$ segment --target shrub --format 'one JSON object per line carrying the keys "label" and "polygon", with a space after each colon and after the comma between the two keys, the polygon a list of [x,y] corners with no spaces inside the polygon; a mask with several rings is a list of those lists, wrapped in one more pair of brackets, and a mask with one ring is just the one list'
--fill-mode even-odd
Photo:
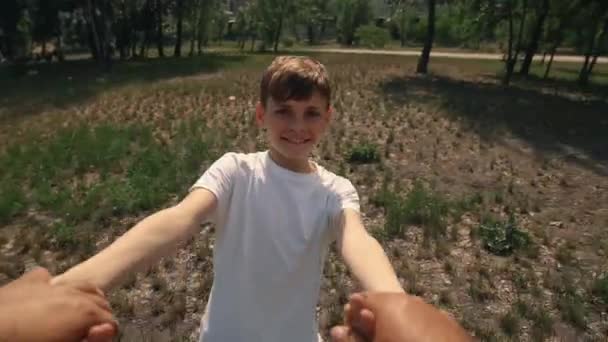
{"label": "shrub", "polygon": [[449,203],[440,196],[430,191],[421,182],[416,181],[411,191],[403,198],[396,194],[384,189],[374,198],[374,202],[385,208],[386,212],[386,224],[385,229],[388,236],[399,236],[403,235],[405,224],[413,224],[423,226],[425,240],[431,238],[435,239],[446,234],[446,218],[449,211]]}
{"label": "shrub", "polygon": [[372,25],[365,25],[358,27],[355,33],[355,36],[358,40],[360,45],[370,48],[383,48],[390,40],[390,35],[388,30]]}
{"label": "shrub", "polygon": [[282,39],[282,45],[287,48],[289,48],[293,46],[294,44],[294,39],[290,37],[286,37]]}
{"label": "shrub", "polygon": [[602,277],[598,278],[595,282],[593,286],[592,293],[598,298],[601,303],[607,306],[608,306],[608,274],[607,274]]}
{"label": "shrub", "polygon": [[483,242],[484,247],[493,254],[503,256],[512,254],[513,251],[529,245],[531,241],[527,233],[520,230],[513,215],[508,220],[503,222],[490,219],[488,219],[479,226],[479,233]]}
{"label": "shrub", "polygon": [[24,209],[25,205],[25,197],[19,185],[12,182],[7,181],[0,183],[0,192],[3,194],[0,197],[0,224],[8,222],[12,219],[11,218],[18,214]]}
{"label": "shrub", "polygon": [[66,248],[70,249],[71,248],[76,247],[77,243],[78,243],[75,235],[76,232],[74,227],[62,222],[60,222],[55,224],[53,228],[52,233],[59,248]]}
{"label": "shrub", "polygon": [[517,335],[519,329],[520,323],[520,319],[514,311],[511,311],[506,314],[500,319],[500,326],[504,333],[508,336],[513,336]]}
{"label": "shrub", "polygon": [[367,143],[363,143],[353,147],[348,156],[348,161],[351,163],[357,163],[361,164],[374,163],[379,161],[380,157],[377,148],[376,144]]}

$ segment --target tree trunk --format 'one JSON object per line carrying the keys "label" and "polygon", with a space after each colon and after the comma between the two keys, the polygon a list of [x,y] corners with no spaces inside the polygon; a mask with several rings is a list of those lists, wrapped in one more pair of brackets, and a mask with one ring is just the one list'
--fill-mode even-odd
{"label": "tree trunk", "polygon": [[157,31],[156,40],[157,48],[159,57],[164,57],[164,49],[163,42],[164,44],[163,29],[163,7],[162,0],[157,0],[156,3],[155,13],[156,19],[156,27]]}
{"label": "tree trunk", "polygon": [[183,21],[183,1],[185,0],[176,0],[177,23],[176,24],[176,41],[174,51],[174,56],[179,57],[181,57],[182,35]]}
{"label": "tree trunk", "polygon": [[531,65],[535,54],[538,48],[539,44],[542,34],[545,21],[548,15],[549,9],[549,0],[543,0],[542,8],[535,24],[532,34],[531,39],[527,47],[525,57],[520,70],[520,74],[525,75],[529,75]]}
{"label": "tree trunk", "polygon": [[92,0],[87,0],[87,10],[88,14],[87,17],[89,22],[90,36],[92,39],[92,46],[94,47],[94,51],[92,51],[92,54],[95,59],[99,61],[99,60],[103,59],[102,52],[101,48],[100,41],[96,25],[96,21],[95,19]]}
{"label": "tree trunk", "polygon": [[283,23],[283,17],[284,19],[286,9],[288,4],[287,3],[288,0],[284,0],[282,3],[281,12],[280,11],[281,15],[280,14],[278,21],[279,19],[278,25],[275,31],[274,41],[274,45],[273,49],[276,54],[278,51],[278,46],[282,31]]}
{"label": "tree trunk", "polygon": [[509,0],[507,4],[508,16],[508,25],[509,29],[508,42],[507,52],[505,60],[505,74],[503,80],[503,84],[507,86],[509,85],[514,67],[513,58],[514,27],[513,18],[513,0]]}
{"label": "tree trunk", "polygon": [[307,38],[309,46],[314,44],[314,29],[311,23],[308,23],[307,26]]}
{"label": "tree trunk", "polygon": [[522,46],[523,36],[525,28],[525,24],[527,13],[527,8],[528,0],[523,0],[522,12],[522,16],[519,29],[518,36],[518,40],[516,45],[515,56],[514,61],[515,59],[515,64],[517,63]]}
{"label": "tree trunk", "polygon": [[[597,42],[597,49],[596,46],[596,39],[597,31],[599,27],[597,20],[596,23],[592,24],[589,34],[589,40],[587,44],[587,50],[585,54],[585,60],[583,65],[579,73],[579,84],[585,85],[588,83],[590,74],[590,68],[592,60],[595,54],[599,55],[599,51],[601,48],[601,46],[606,27],[603,28],[599,38]],[[608,25],[608,20],[605,24]]]}
{"label": "tree trunk", "polygon": [[596,49],[594,55],[593,53],[593,58],[588,68],[588,75],[591,75],[599,57],[604,51],[604,47],[608,44],[608,18],[607,18],[604,24],[604,26],[600,35],[598,39],[598,43],[596,45]]}
{"label": "tree trunk", "polygon": [[428,65],[431,51],[434,39],[435,27],[435,0],[428,0],[428,28],[427,35],[424,47],[418,63],[416,72],[419,73],[426,74],[428,70]]}
{"label": "tree trunk", "polygon": [[548,79],[552,66],[554,59],[555,54],[558,46],[558,43],[555,43],[551,49],[550,54],[550,58],[547,64],[543,78],[544,79]]}
{"label": "tree trunk", "polygon": [[548,51],[544,50],[543,53],[542,58],[540,62],[540,65],[544,65],[546,61],[546,57],[548,53]]}

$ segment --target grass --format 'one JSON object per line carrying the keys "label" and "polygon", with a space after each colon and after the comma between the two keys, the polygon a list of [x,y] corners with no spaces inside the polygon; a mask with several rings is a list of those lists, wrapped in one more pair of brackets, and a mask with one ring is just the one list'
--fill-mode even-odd
{"label": "grass", "polygon": [[[205,131],[203,122],[190,121],[182,123],[174,133],[180,137],[167,146],[154,137],[154,128],[139,124],[124,126],[103,125],[88,128],[84,124],[60,130],[54,137],[36,139],[24,144],[19,143],[7,148],[6,152],[0,155],[0,162],[7,167],[1,171],[0,191],[7,195],[0,203],[0,220],[6,221],[21,213],[25,207],[34,207],[64,221],[61,227],[78,224],[88,220],[99,222],[115,217],[156,208],[162,205],[174,194],[184,193],[187,184],[192,183],[200,172],[201,162],[215,158],[212,149],[218,142],[212,132]],[[64,241],[67,230],[62,228],[58,235]],[[17,188],[15,184],[20,184],[22,188]]]}

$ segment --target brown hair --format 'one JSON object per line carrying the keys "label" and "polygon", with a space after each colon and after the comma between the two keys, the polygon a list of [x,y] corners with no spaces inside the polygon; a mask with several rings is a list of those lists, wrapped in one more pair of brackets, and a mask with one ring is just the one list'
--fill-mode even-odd
{"label": "brown hair", "polygon": [[331,94],[331,90],[328,75],[325,67],[319,62],[309,57],[291,56],[280,56],[275,58],[271,64],[265,71],[262,77],[260,88],[260,102],[265,106],[270,95],[274,100],[283,102],[289,100],[300,100],[309,99],[312,95],[314,91],[318,91],[327,101],[329,106]]}

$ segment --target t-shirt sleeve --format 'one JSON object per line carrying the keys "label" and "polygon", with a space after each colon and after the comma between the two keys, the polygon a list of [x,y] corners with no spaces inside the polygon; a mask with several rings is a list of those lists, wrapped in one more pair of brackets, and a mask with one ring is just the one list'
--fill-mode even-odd
{"label": "t-shirt sleeve", "polygon": [[204,173],[194,184],[190,189],[190,191],[199,188],[203,188],[208,190],[214,194],[220,205],[221,205],[227,202],[231,194],[237,170],[237,157],[235,153],[226,153],[209,167]]}
{"label": "t-shirt sleeve", "polygon": [[342,213],[343,210],[349,208],[359,212],[360,210],[360,206],[358,193],[353,185],[349,180],[344,178],[340,178],[336,183],[336,191],[337,203],[335,207],[334,215],[338,215]]}
{"label": "t-shirt sleeve", "polygon": [[342,212],[346,209],[352,209],[358,212],[360,211],[359,197],[357,191],[350,181],[344,178],[340,178],[336,181],[334,190],[335,200],[331,210],[330,225],[330,240],[335,240],[342,221]]}

